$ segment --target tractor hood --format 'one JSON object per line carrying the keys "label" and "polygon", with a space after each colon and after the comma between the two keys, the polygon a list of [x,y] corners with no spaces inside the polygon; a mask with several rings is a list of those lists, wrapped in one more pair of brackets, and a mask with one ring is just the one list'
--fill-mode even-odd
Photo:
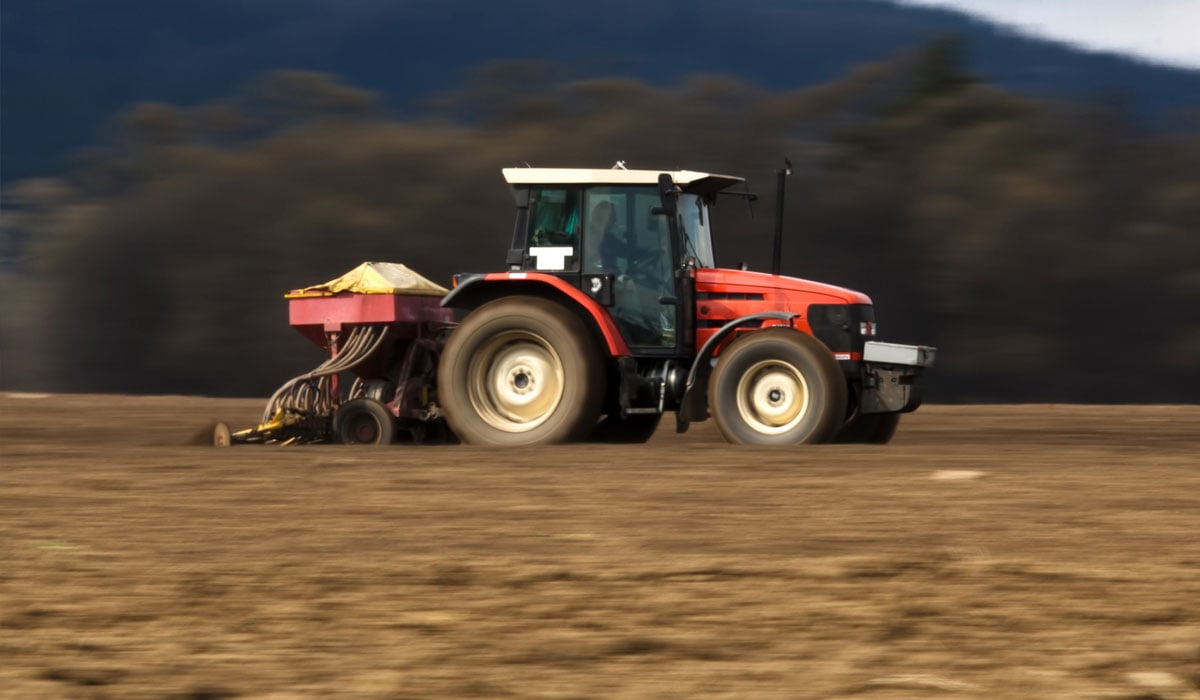
{"label": "tractor hood", "polygon": [[803,279],[752,271],[725,269],[697,269],[696,274],[697,291],[718,290],[723,293],[736,294],[740,293],[761,295],[763,299],[809,303],[838,304],[872,304],[871,299],[863,293],[836,286]]}

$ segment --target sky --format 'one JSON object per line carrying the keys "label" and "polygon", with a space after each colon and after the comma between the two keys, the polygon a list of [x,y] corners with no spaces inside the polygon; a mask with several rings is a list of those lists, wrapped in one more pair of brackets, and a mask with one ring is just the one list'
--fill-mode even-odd
{"label": "sky", "polygon": [[895,0],[900,4],[931,6],[958,10],[992,22],[1010,26],[1022,32],[1043,38],[1070,43],[1091,50],[1121,53],[1150,62],[1184,68],[1200,69],[1200,0]]}

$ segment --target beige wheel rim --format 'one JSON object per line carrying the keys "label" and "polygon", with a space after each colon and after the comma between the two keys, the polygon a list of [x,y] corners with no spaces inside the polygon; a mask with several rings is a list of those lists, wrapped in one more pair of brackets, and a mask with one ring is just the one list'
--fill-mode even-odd
{"label": "beige wheel rim", "polygon": [[736,388],[737,408],[743,421],[756,431],[765,434],[782,434],[794,428],[807,415],[810,404],[810,393],[808,385],[802,374],[792,365],[776,360],[758,362],[742,375]]}
{"label": "beige wheel rim", "polygon": [[562,361],[548,342],[539,335],[524,331],[508,331],[490,339],[474,354],[468,369],[470,401],[478,416],[495,429],[511,433],[525,432],[536,428],[547,420],[561,403],[564,391],[564,373]]}

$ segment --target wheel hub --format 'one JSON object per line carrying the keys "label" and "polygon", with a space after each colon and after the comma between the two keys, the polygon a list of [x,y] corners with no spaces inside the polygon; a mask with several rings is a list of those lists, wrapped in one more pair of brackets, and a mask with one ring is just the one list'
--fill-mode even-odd
{"label": "wheel hub", "polygon": [[380,429],[374,419],[369,416],[357,416],[351,424],[351,432],[358,443],[372,444],[378,441]]}
{"label": "wheel hub", "polygon": [[776,434],[788,431],[800,422],[808,412],[810,397],[807,382],[801,373],[792,365],[779,361],[766,361],[754,365],[742,376],[737,389],[737,407],[744,421],[759,433]]}
{"label": "wheel hub", "polygon": [[471,366],[472,401],[477,412],[489,425],[506,432],[523,432],[532,429],[545,422],[558,406],[563,396],[564,374],[561,360],[547,342],[539,336],[525,332],[515,332],[502,335],[494,339],[479,351]]}

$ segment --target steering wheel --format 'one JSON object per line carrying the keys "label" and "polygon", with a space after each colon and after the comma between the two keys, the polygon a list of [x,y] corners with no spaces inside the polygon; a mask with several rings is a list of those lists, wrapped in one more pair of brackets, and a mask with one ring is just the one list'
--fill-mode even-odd
{"label": "steering wheel", "polygon": [[641,248],[631,244],[628,249],[630,254],[626,257],[627,263],[627,275],[641,286],[656,287],[661,286],[663,280],[662,269],[663,261],[662,256],[652,249]]}

